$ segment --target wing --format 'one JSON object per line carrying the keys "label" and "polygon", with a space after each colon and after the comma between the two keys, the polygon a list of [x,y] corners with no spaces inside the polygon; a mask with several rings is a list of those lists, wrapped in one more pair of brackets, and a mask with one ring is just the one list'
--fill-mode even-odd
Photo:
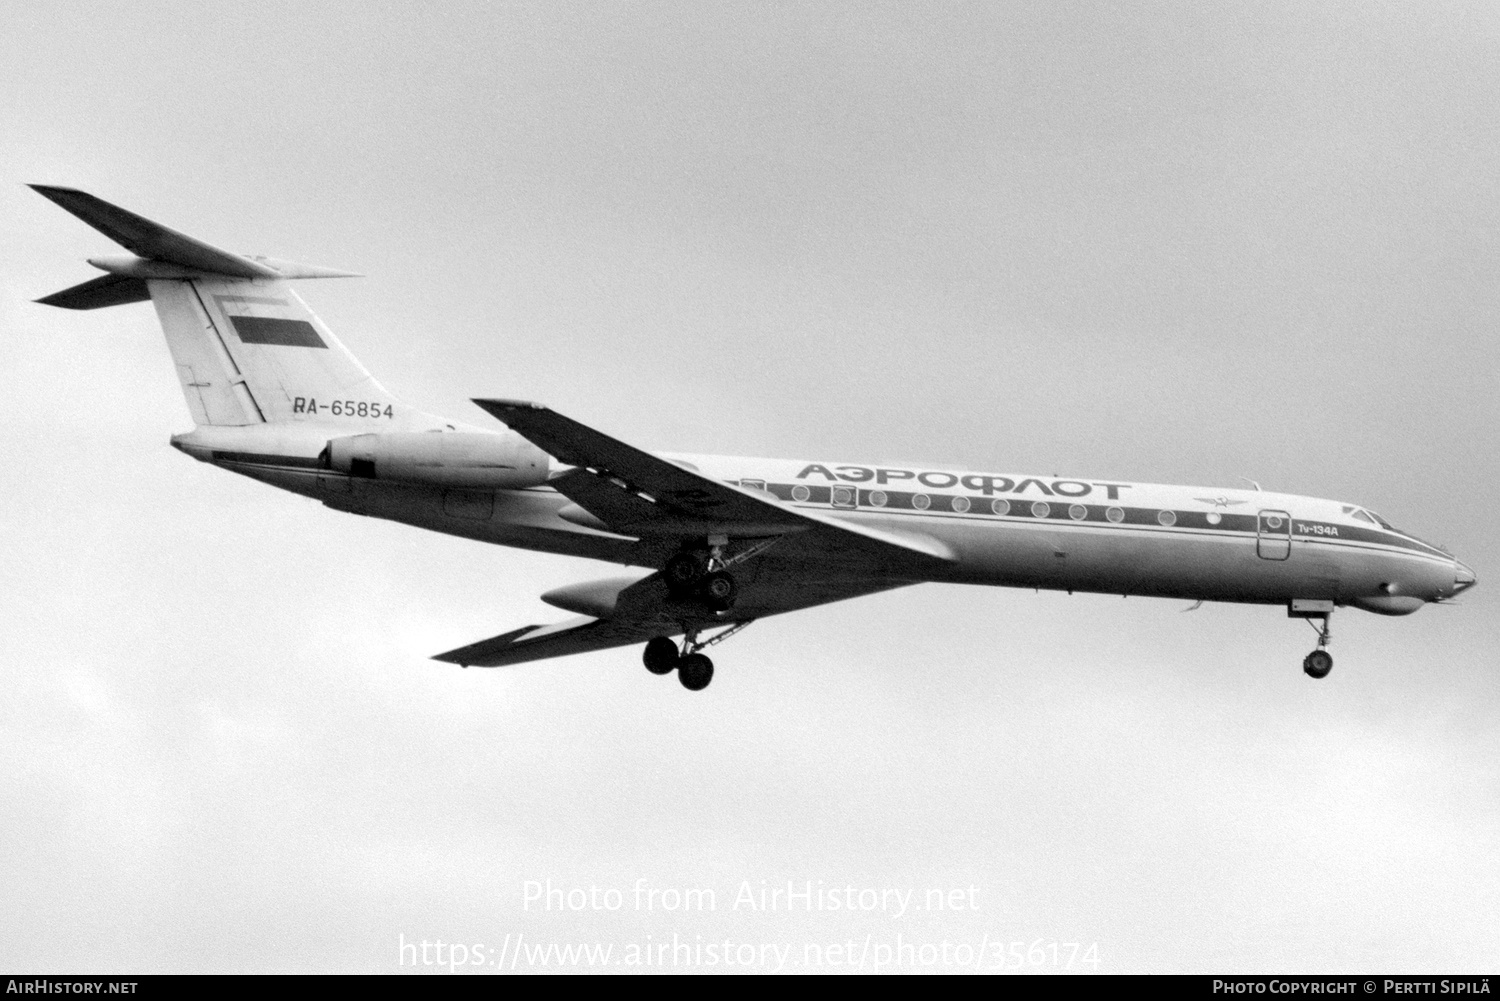
{"label": "wing", "polygon": [[582,616],[548,626],[531,625],[436,656],[432,659],[464,666],[498,667],[644,642],[656,635],[674,635],[664,630],[653,630],[645,622],[619,622]]}
{"label": "wing", "polygon": [[700,539],[717,534],[742,540],[807,532],[837,539],[841,547],[870,556],[881,565],[917,580],[944,573],[954,554],[938,540],[926,535],[876,530],[819,513],[790,508],[768,494],[711,479],[679,465],[626,444],[538,404],[514,401],[475,399],[475,403],[564,464],[576,467],[549,480],[549,484],[623,535]]}
{"label": "wing", "polygon": [[659,573],[622,587],[612,600],[600,600],[597,585],[588,585],[590,615],[548,626],[532,625],[437,656],[437,660],[476,666],[501,666],[642,642],[648,639],[747,623],[751,620],[945,576],[954,557],[938,540],[918,534],[877,530],[786,505],[766,493],[720,482],[628,445],[537,404],[479,399],[476,403],[570,468],[548,483],[617,532],[659,542],[668,556],[684,544],[721,536],[740,591],[732,610],[714,613],[697,601],[672,596]]}
{"label": "wing", "polygon": [[831,577],[815,580],[790,580],[784,571],[765,573],[766,563],[752,582],[743,583],[734,609],[716,614],[705,610],[701,604],[674,599],[657,573],[622,590],[613,609],[601,616],[584,615],[549,625],[530,625],[438,655],[432,659],[464,666],[497,667],[641,643],[656,636],[677,636],[688,630],[701,631],[747,624],[761,617],[902,586],[912,581],[864,577],[857,579]]}

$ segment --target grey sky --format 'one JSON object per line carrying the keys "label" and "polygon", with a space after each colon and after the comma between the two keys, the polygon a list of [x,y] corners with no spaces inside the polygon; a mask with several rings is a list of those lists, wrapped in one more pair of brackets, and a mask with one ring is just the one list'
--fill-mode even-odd
{"label": "grey sky", "polygon": [[[0,280],[1,560],[0,962],[26,970],[398,970],[397,936],[467,942],[689,938],[803,944],[902,933],[910,940],[1097,942],[1100,970],[1468,970],[1492,967],[1500,934],[1495,493],[1500,304],[1496,278],[1500,13],[1492,4],[1126,5],[231,5],[11,3],[0,39]],[[1461,555],[1481,576],[1464,605],[1392,620],[1349,610],[1334,618],[1336,672],[1319,684],[1299,672],[1313,633],[1278,610],[929,586],[764,621],[718,650],[715,686],[696,698],[619,651],[501,671],[457,671],[425,657],[516,625],[562,617],[534,595],[612,568],[481,545],[345,515],[192,462],[166,445],[189,421],[150,307],[71,314],[27,302],[84,278],[110,243],[21,185],[72,184],[221,246],[367,273],[298,289],[388,388],[417,405],[483,423],[469,396],[532,397],[645,447],[729,454],[884,459],[1216,486],[1251,476],[1270,488],[1357,501]],[[890,916],[748,913],[729,906],[741,881],[891,888],[979,887],[979,912]],[[525,881],[717,889],[714,914],[540,913],[523,907]]]}

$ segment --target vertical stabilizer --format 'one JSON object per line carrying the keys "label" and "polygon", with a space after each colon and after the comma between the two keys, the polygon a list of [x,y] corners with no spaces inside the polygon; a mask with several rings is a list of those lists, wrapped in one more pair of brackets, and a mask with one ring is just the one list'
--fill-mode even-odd
{"label": "vertical stabilizer", "polygon": [[361,430],[387,430],[431,423],[427,416],[404,407],[382,387],[292,290],[288,279],[350,276],[348,272],[268,258],[238,255],[187,236],[75,189],[34,185],[34,189],[134,253],[134,257],[94,258],[89,262],[109,274],[37,301],[70,309],[92,309],[152,299],[163,328],[192,417],[199,426],[240,426],[267,423],[332,423]]}
{"label": "vertical stabilizer", "polygon": [[284,281],[253,281],[205,278],[190,280],[153,280],[147,283],[194,416],[199,424],[231,424],[348,421],[389,428],[399,424],[401,404],[382,387]]}

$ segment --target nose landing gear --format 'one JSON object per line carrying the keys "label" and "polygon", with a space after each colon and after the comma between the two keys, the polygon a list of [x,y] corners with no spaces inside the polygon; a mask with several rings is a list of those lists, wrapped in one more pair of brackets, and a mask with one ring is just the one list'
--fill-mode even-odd
{"label": "nose landing gear", "polygon": [[1333,665],[1333,660],[1326,650],[1316,649],[1308,654],[1304,659],[1303,670],[1309,676],[1315,679],[1321,679],[1325,677],[1331,672]]}
{"label": "nose landing gear", "polygon": [[1323,615],[1320,619],[1321,625],[1316,624],[1312,618],[1307,619],[1319,636],[1317,648],[1304,658],[1303,669],[1308,676],[1315,679],[1322,679],[1330,673],[1333,667],[1333,659],[1325,648],[1331,640],[1330,619],[1329,615]]}
{"label": "nose landing gear", "polygon": [[1336,607],[1336,600],[1325,598],[1292,599],[1287,606],[1288,617],[1305,619],[1318,635],[1317,648],[1304,658],[1303,670],[1312,679],[1322,679],[1332,671],[1333,659],[1326,649],[1331,640],[1330,619]]}

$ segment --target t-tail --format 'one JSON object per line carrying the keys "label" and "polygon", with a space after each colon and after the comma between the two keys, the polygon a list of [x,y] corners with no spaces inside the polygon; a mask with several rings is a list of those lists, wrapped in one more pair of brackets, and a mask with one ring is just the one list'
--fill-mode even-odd
{"label": "t-tail", "polygon": [[106,274],[36,301],[61,308],[89,310],[150,300],[154,304],[196,429],[173,437],[172,444],[192,456],[302,493],[350,495],[350,480],[357,479],[485,489],[523,487],[544,481],[548,458],[519,435],[480,428],[417,410],[394,397],[372,376],[291,288],[291,280],[357,276],[350,272],[258,256],[243,256],[215,247],[72,188],[32,185],[33,189],[132,252],[88,260]]}
{"label": "t-tail", "polygon": [[89,263],[107,274],[36,301],[68,309],[94,309],[149,300],[155,305],[193,421],[200,426],[247,426],[266,423],[321,422],[336,416],[341,424],[362,423],[379,430],[429,425],[428,415],[411,412],[381,386],[290,287],[291,279],[358,277],[355,273],[268,258],[238,255],[187,236],[76,189],[31,184],[39,192],[134,254],[90,259]]}

